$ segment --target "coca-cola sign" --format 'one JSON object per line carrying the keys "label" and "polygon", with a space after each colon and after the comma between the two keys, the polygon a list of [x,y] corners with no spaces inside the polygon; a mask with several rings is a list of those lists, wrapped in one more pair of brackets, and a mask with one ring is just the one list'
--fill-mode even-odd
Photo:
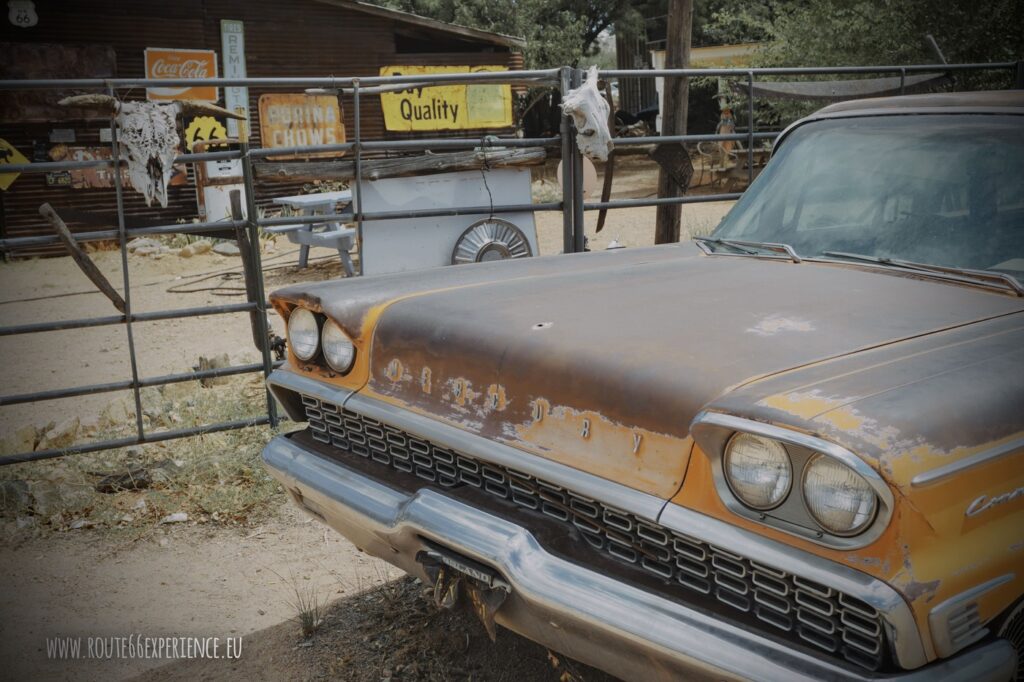
{"label": "coca-cola sign", "polygon": [[[167,48],[145,48],[146,78],[176,80],[214,78],[218,76],[216,51],[210,50],[173,49]],[[218,88],[211,86],[198,86],[174,85],[163,87],[152,87],[147,89],[147,99],[154,101],[187,100],[217,102],[219,98]]]}

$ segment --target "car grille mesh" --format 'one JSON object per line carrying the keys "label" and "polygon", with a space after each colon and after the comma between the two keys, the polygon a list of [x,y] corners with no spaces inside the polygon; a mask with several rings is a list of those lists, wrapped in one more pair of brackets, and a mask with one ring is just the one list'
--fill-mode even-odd
{"label": "car grille mesh", "polygon": [[305,395],[301,396],[313,439],[412,475],[442,487],[470,486],[575,527],[590,546],[620,561],[637,566],[671,584],[704,595],[769,625],[769,630],[782,631],[824,651],[871,670],[881,669],[885,656],[883,630],[878,612],[866,603],[835,590],[640,519],[636,516],[518,471],[477,460],[349,410]]}

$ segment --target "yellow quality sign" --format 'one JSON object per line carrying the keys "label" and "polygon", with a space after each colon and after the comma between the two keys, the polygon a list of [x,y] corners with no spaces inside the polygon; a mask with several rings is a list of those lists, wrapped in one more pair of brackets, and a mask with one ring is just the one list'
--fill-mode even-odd
{"label": "yellow quality sign", "polygon": [[[22,164],[29,163],[28,159],[6,140],[0,139],[0,166],[8,164]],[[17,173],[0,173],[0,190],[6,191],[17,178],[21,174]]]}
{"label": "yellow quality sign", "polygon": [[[512,101],[511,86],[506,84],[454,84],[426,87],[413,87],[398,92],[382,93],[380,97],[387,131],[417,131],[456,130],[508,127],[512,125]],[[410,66],[381,66],[380,76],[507,71],[505,66]]]}

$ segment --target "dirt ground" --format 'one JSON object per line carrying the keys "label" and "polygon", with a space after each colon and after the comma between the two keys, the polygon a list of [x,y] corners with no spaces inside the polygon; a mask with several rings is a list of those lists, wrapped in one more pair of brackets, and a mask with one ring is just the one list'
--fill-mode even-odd
{"label": "dirt ground", "polygon": [[[83,529],[45,534],[0,546],[0,658],[5,664],[5,679],[120,679],[145,672],[148,680],[234,679],[559,679],[563,671],[552,667],[544,650],[505,631],[493,647],[477,624],[459,614],[436,614],[411,605],[394,618],[396,603],[420,604],[410,583],[388,583],[397,573],[360,553],[345,540],[280,503],[258,526],[232,528],[186,524],[155,527],[141,538]],[[0,338],[5,395],[131,378],[124,326],[112,326]],[[0,264],[0,324],[8,325],[117,314],[67,257]],[[233,364],[259,361],[245,313],[136,324],[134,340],[141,378],[188,371],[203,357],[228,354]],[[238,280],[239,258],[207,254],[186,259],[170,254],[162,258],[129,256],[133,309],[138,312],[239,302]],[[46,637],[135,635],[245,636],[244,658],[231,664],[176,663],[157,669],[167,660],[59,661],[47,659]],[[0,438],[26,425],[43,425],[74,414],[85,421],[130,394],[125,392],[0,407]],[[337,258],[327,250],[313,250],[314,266],[297,271],[295,247],[282,240],[264,256],[267,290],[292,282],[341,276]],[[611,211],[604,231],[595,235],[596,212],[585,216],[591,249],[602,249],[613,239],[629,247],[653,244],[654,207]],[[293,622],[296,585],[334,603],[321,634],[303,643]],[[731,206],[731,201],[688,205],[683,208],[683,233],[707,233]],[[537,213],[536,223],[542,256],[562,251],[561,213]],[[617,181],[615,197],[651,195],[650,174],[625,172]],[[120,290],[122,281],[119,251],[93,253],[94,261]],[[553,180],[535,183],[535,193],[558,192]],[[456,635],[445,645],[436,636],[444,630]],[[281,321],[271,314],[271,326],[283,334]],[[589,670],[584,679],[603,679]],[[195,293],[168,291],[175,286]]]}
{"label": "dirt ground", "polygon": [[[159,660],[60,661],[47,659],[46,637],[125,636],[138,633],[148,636],[243,636],[295,617],[296,586],[330,601],[400,576],[400,572],[359,552],[341,536],[284,503],[268,521],[255,528],[210,530],[194,525],[162,526],[141,540],[88,532],[70,532],[38,538],[0,551],[0,572],[4,577],[0,598],[0,660],[4,661],[6,679],[118,679],[167,662]],[[293,624],[288,628],[295,638],[299,628]]]}

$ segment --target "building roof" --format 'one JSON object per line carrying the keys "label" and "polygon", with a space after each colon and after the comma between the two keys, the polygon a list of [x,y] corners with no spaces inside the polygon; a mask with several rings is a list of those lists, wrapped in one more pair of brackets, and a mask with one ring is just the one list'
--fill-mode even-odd
{"label": "building roof", "polygon": [[322,3],[386,18],[405,23],[452,34],[476,41],[508,47],[524,48],[527,44],[523,38],[472,28],[428,18],[400,10],[380,6],[358,0],[316,0]]}

